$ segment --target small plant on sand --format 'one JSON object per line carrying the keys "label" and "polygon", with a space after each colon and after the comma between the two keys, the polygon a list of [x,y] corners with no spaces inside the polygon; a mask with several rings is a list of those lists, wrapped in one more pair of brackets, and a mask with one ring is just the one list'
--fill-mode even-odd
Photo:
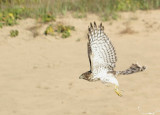
{"label": "small plant on sand", "polygon": [[57,27],[57,31],[56,29],[57,32],[62,34],[62,38],[66,38],[70,36],[71,35],[70,32],[71,30],[75,30],[75,27],[73,26],[65,26],[62,24],[58,24]]}
{"label": "small plant on sand", "polygon": [[52,25],[49,25],[46,29],[44,33],[46,35],[52,35],[52,36],[56,34],[57,33],[61,34],[62,39],[63,38],[66,38],[70,36],[71,35],[70,31],[73,30],[75,30],[75,27],[73,26],[66,26],[62,24],[58,24],[54,26],[55,25],[50,24]]}
{"label": "small plant on sand", "polygon": [[50,25],[46,28],[46,29],[44,33],[46,35],[52,35],[53,37],[54,33],[54,29],[52,24]]}
{"label": "small plant on sand", "polygon": [[13,37],[19,36],[17,35],[19,34],[18,30],[11,30],[10,32],[10,36]]}
{"label": "small plant on sand", "polygon": [[40,22],[47,23],[48,22],[55,21],[55,16],[53,14],[49,13],[44,13],[40,15],[39,18]]}
{"label": "small plant on sand", "polygon": [[16,20],[13,14],[11,13],[5,13],[7,12],[3,13],[1,11],[0,16],[0,27],[3,27],[3,25],[7,25],[11,26],[15,24],[16,24]]}
{"label": "small plant on sand", "polygon": [[4,18],[5,24],[11,26],[15,24],[16,24],[16,20],[13,14],[14,13],[8,13]]}

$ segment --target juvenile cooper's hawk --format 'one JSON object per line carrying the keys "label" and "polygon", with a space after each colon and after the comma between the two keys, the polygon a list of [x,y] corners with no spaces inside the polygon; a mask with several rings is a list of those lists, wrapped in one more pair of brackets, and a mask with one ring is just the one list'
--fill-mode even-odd
{"label": "juvenile cooper's hawk", "polygon": [[90,25],[90,27],[88,29],[89,33],[88,31],[88,55],[90,66],[90,71],[88,71],[84,73],[78,78],[83,79],[90,81],[93,81],[100,80],[104,83],[110,82],[109,83],[115,84],[115,91],[120,97],[121,95],[118,89],[119,84],[116,78],[118,74],[119,75],[126,75],[142,71],[146,69],[145,65],[144,67],[143,65],[142,67],[137,64],[133,64],[127,69],[123,71],[116,71],[114,70],[117,59],[116,54],[114,48],[106,34],[104,32],[104,26],[102,26],[102,22],[97,28],[95,21],[93,26],[91,22]]}

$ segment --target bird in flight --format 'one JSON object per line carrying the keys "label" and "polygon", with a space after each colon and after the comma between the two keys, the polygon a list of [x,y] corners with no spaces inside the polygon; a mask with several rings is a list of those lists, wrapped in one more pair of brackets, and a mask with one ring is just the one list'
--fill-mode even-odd
{"label": "bird in flight", "polygon": [[83,79],[90,81],[95,81],[100,80],[104,83],[111,83],[115,85],[115,92],[116,92],[118,96],[122,96],[122,95],[119,90],[119,84],[117,79],[115,78],[119,75],[126,75],[131,74],[145,70],[147,68],[144,66],[140,66],[137,64],[133,64],[127,69],[123,71],[116,71],[114,70],[116,63],[117,59],[115,50],[110,40],[106,34],[104,32],[104,26],[102,26],[102,22],[98,27],[94,21],[94,24],[90,23],[90,25],[88,28],[88,44],[87,42],[88,50],[88,55],[90,66],[90,70],[84,73],[78,78]]}

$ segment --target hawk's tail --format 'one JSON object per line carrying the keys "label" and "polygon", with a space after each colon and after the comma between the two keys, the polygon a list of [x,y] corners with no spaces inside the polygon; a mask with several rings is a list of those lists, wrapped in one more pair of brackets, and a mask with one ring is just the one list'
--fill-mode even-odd
{"label": "hawk's tail", "polygon": [[140,66],[137,64],[132,64],[129,68],[123,71],[117,71],[116,73],[119,75],[125,75],[132,74],[138,72],[144,71],[146,68],[145,66]]}

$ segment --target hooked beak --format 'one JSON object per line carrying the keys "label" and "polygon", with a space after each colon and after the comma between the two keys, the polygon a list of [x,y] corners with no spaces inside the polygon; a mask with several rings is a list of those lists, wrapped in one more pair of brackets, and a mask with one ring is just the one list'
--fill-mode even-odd
{"label": "hooked beak", "polygon": [[78,77],[80,78],[78,79],[83,79],[85,77],[82,75]]}

